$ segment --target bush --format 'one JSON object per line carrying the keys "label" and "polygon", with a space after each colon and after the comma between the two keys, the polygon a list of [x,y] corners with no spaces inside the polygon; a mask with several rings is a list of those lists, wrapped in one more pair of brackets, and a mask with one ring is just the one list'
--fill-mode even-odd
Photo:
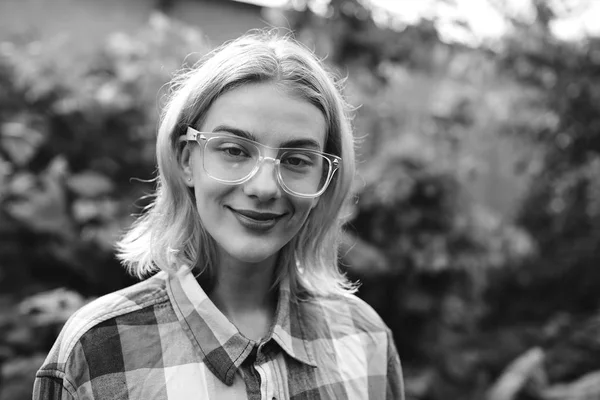
{"label": "bush", "polygon": [[[0,64],[0,155],[0,283],[0,291],[37,291],[36,284],[46,286],[67,285],[87,294],[98,294],[117,289],[129,282],[113,256],[113,243],[123,228],[130,223],[131,204],[144,193],[152,189],[152,173],[155,167],[154,144],[161,98],[157,93],[165,94],[165,90],[159,91],[181,65],[193,63],[208,50],[199,31],[172,22],[161,14],[155,14],[145,30],[134,36],[116,34],[110,37],[106,46],[90,59],[64,63],[66,48],[41,48],[35,43],[25,46],[3,43]],[[133,212],[138,212],[145,202],[138,202]]]}

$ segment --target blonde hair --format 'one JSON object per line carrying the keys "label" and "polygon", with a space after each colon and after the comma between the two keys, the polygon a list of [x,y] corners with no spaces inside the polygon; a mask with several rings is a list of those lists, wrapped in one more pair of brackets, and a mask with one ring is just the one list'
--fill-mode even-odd
{"label": "blonde hair", "polygon": [[280,250],[275,284],[288,277],[293,298],[297,299],[312,295],[325,296],[355,292],[355,288],[338,269],[338,247],[344,218],[342,214],[355,172],[354,142],[350,123],[349,108],[342,96],[338,84],[312,52],[288,36],[282,37],[266,31],[245,35],[213,51],[193,68],[179,75],[174,81],[170,98],[164,110],[158,132],[156,147],[158,166],[157,187],[154,200],[117,244],[118,256],[131,275],[144,278],[160,270],[173,271],[183,264],[195,267],[199,274],[212,274],[217,263],[216,247],[213,239],[203,227],[195,205],[194,194],[184,183],[179,163],[182,147],[179,140],[189,126],[200,126],[213,102],[222,94],[239,86],[251,83],[269,82],[279,85],[290,93],[314,105],[323,113],[327,125],[325,151],[342,157],[341,167],[298,234]]}

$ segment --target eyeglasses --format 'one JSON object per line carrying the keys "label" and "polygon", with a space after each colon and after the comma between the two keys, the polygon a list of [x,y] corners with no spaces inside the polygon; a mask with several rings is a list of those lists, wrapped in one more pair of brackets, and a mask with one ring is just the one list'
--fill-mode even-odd
{"label": "eyeglasses", "polygon": [[[198,142],[203,148],[203,167],[208,176],[215,180],[225,184],[243,184],[249,180],[257,173],[264,162],[269,161],[273,163],[278,183],[284,191],[295,196],[305,198],[314,198],[323,194],[330,183],[336,171],[340,168],[341,158],[334,155],[314,150],[301,148],[273,148],[245,138],[218,133],[200,132],[188,126],[184,140]],[[265,156],[265,150],[275,151],[278,156],[274,158]]]}

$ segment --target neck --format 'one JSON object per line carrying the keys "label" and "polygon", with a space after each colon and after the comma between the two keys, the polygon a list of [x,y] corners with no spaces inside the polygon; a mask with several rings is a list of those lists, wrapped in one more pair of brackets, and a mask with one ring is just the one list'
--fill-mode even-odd
{"label": "neck", "polygon": [[277,259],[276,255],[260,263],[242,263],[227,257],[222,257],[216,270],[216,278],[208,296],[222,313],[247,337],[253,339],[261,339],[267,332],[274,315],[277,301],[278,290],[271,290]]}

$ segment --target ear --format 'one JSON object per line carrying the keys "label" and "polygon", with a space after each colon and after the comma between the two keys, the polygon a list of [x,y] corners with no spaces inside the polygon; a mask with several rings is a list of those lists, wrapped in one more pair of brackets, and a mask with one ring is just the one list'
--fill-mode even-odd
{"label": "ear", "polygon": [[192,149],[189,142],[186,142],[183,147],[179,162],[183,179],[185,184],[189,187],[194,187],[193,178],[193,166]]}

